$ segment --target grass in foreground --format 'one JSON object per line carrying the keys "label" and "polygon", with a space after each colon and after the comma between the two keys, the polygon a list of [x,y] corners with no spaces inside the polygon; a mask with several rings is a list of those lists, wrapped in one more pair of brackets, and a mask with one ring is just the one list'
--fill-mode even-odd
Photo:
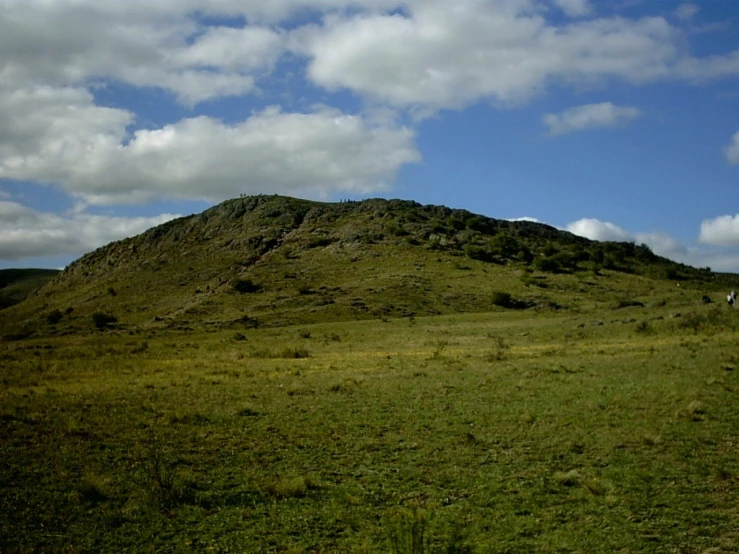
{"label": "grass in foreground", "polygon": [[519,312],[303,326],[291,328],[152,336],[97,336],[2,344],[0,399],[0,549],[4,552],[196,551],[237,552],[739,552],[739,463],[736,456],[739,428],[736,338],[739,313],[701,307],[672,319],[667,308],[629,308],[596,316]]}

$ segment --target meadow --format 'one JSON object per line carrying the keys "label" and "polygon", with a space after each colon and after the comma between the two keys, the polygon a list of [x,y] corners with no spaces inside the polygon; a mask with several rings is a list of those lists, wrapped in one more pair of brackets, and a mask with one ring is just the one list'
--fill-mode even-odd
{"label": "meadow", "polygon": [[638,305],[613,305],[585,310],[498,310],[487,313],[393,318],[261,328],[148,331],[138,328],[0,343],[0,552],[177,552],[552,553],[649,552],[712,553],[739,551],[739,390],[738,311],[675,294]]}

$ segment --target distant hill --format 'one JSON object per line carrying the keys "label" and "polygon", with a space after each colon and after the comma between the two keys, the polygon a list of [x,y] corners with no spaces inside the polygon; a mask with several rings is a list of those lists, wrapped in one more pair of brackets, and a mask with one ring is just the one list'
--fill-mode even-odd
{"label": "distant hill", "polygon": [[268,326],[362,318],[402,317],[496,309],[581,309],[614,301],[615,296],[630,297],[661,288],[671,292],[679,282],[708,291],[739,283],[737,276],[717,274],[676,263],[654,255],[648,247],[627,243],[598,243],[540,223],[497,220],[466,211],[399,200],[372,199],[359,202],[323,203],[278,196],[252,196],[226,201],[199,214],[174,220],[129,239],[109,244],[78,259],[20,305],[11,308],[3,332],[30,334],[88,332],[94,330],[91,315],[99,311],[118,318],[118,330],[140,330]]}
{"label": "distant hill", "polygon": [[0,310],[10,307],[24,300],[30,293],[39,288],[52,279],[60,272],[58,270],[40,269],[5,269],[0,271]]}

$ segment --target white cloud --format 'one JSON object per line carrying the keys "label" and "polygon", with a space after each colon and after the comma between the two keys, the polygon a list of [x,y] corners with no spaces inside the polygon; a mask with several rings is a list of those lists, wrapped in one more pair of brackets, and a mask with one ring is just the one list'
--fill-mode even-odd
{"label": "white cloud", "polygon": [[[17,173],[24,173],[24,167],[67,156],[73,151],[81,153],[90,152],[105,144],[111,147],[118,145],[125,135],[126,126],[133,121],[133,115],[127,111],[95,106],[92,95],[83,88],[57,88],[39,86],[8,91],[0,88],[0,177],[12,177]],[[53,181],[55,177],[50,171],[41,180]],[[83,156],[77,159],[80,164],[86,162]]]}
{"label": "white cloud", "polygon": [[695,83],[701,83],[709,80],[739,75],[739,50],[723,55],[718,55],[702,58],[687,57],[680,60],[676,65],[674,72],[675,76],[686,79]]}
{"label": "white cloud", "polygon": [[574,17],[579,17],[589,15],[592,11],[589,0],[554,0],[554,3],[564,12],[569,16]]}
{"label": "white cloud", "polygon": [[660,232],[651,232],[649,233],[635,233],[633,242],[637,244],[646,244],[655,254],[677,261],[688,263],[692,263],[691,253],[687,246],[666,233]]}
{"label": "white cloud", "polygon": [[405,107],[460,108],[485,97],[506,103],[522,101],[544,89],[553,82],[591,82],[614,77],[633,82],[643,82],[667,76],[680,53],[677,43],[678,31],[661,18],[646,18],[635,21],[619,18],[588,20],[557,27],[550,24],[527,2],[428,1],[409,1],[408,14],[376,14],[326,18],[324,25],[294,36],[302,47],[297,50],[311,57],[308,74],[315,83],[330,89],[348,88],[375,100]]}
{"label": "white cloud", "polygon": [[[136,203],[162,197],[219,200],[243,193],[269,192],[320,197],[336,191],[363,193],[387,189],[401,165],[421,161],[414,144],[415,132],[402,127],[370,124],[359,116],[349,115],[324,107],[310,113],[282,113],[276,106],[254,114],[244,121],[229,126],[209,117],[193,117],[154,130],[139,130],[128,136],[125,128],[130,119],[128,112],[96,107],[87,93],[76,89],[43,89],[8,98],[0,95],[0,166],[0,178],[57,184],[90,204]],[[46,121],[54,122],[48,127],[43,126]]]}
{"label": "white cloud", "polygon": [[727,215],[708,220],[704,220],[701,225],[699,241],[705,244],[727,246],[739,246],[739,214],[733,216]]}
{"label": "white cloud", "polygon": [[696,4],[690,3],[684,3],[679,5],[676,9],[674,13],[677,18],[682,20],[687,21],[693,18],[700,10],[700,6]]}
{"label": "white cloud", "polygon": [[612,223],[608,222],[603,222],[597,219],[591,218],[584,218],[567,225],[566,230],[572,233],[592,240],[603,241],[614,241],[633,242],[635,239],[635,235]]}
{"label": "white cloud", "polygon": [[543,117],[543,123],[548,127],[550,135],[558,135],[601,127],[614,127],[635,119],[641,115],[640,110],[632,107],[620,107],[608,102],[592,104],[574,107],[557,114],[548,114]]}
{"label": "white cloud", "polygon": [[[248,27],[236,35],[222,29],[205,29],[181,12],[158,9],[154,1],[146,11],[137,2],[127,3],[127,9],[114,2],[46,2],[39,0],[20,2],[5,0],[0,11],[0,88],[28,88],[42,84],[55,87],[79,87],[101,79],[116,79],[137,87],[157,87],[172,91],[183,103],[192,104],[219,96],[244,94],[254,89],[255,74],[268,68],[281,53],[281,41],[275,32],[259,27]],[[218,60],[214,54],[223,54],[222,43],[226,36],[233,41],[231,55]]]}
{"label": "white cloud", "polygon": [[724,151],[727,161],[731,164],[739,164],[739,131],[733,135],[730,144],[725,147]]}
{"label": "white cloud", "polygon": [[[81,87],[98,80],[116,79],[137,87],[158,87],[172,92],[183,104],[192,105],[217,97],[258,92],[259,79],[273,70],[287,48],[309,58],[308,74],[315,83],[333,89],[345,88],[391,105],[430,110],[463,107],[482,98],[506,102],[521,102],[555,82],[590,83],[613,77],[635,83],[667,78],[699,80],[739,74],[739,52],[697,60],[685,52],[682,32],[660,17],[631,20],[619,17],[584,20],[556,26],[546,20],[545,0],[337,0],[143,0],[77,0],[73,2],[42,0],[0,0],[0,86],[29,88],[34,86]],[[205,26],[198,14],[245,18],[247,25],[241,28]],[[553,0],[570,16],[588,15],[591,4],[585,0]],[[326,15],[321,25],[307,24],[290,31],[290,18],[308,11]]]}
{"label": "white cloud", "polygon": [[510,218],[506,220],[508,221],[515,222],[528,222],[541,223],[541,221],[534,217],[524,216],[522,217],[514,218]]}
{"label": "white cloud", "polygon": [[230,71],[236,71],[268,68],[274,64],[281,53],[283,43],[283,39],[279,33],[269,28],[252,26],[243,28],[221,27],[213,27],[206,30],[195,42],[191,47],[178,53],[177,60],[180,64],[186,67],[191,66],[219,67]]}
{"label": "white cloud", "polygon": [[[121,2],[110,0],[0,0],[0,86],[83,86],[92,80],[115,79],[137,87],[156,87],[171,91],[184,104],[191,105],[220,96],[245,94],[255,91],[255,79],[270,70],[284,51],[286,35],[274,26],[294,15],[308,11],[327,12],[352,8],[371,11],[400,5],[397,0],[218,0],[128,0]],[[244,17],[248,23],[244,28],[210,27],[199,21],[202,14],[230,18]]]}
{"label": "white cloud", "polygon": [[28,258],[44,256],[72,255],[77,256],[110,242],[134,235],[179,216],[167,214],[149,218],[141,217],[132,218],[101,216],[81,213],[68,216],[63,216],[46,212],[40,212],[11,201],[0,201],[0,260],[20,260]]}

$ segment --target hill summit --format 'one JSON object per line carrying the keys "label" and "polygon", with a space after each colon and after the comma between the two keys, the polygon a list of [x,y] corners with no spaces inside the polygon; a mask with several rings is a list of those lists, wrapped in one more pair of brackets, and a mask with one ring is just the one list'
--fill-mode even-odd
{"label": "hill summit", "polygon": [[716,274],[659,258],[644,245],[594,242],[544,224],[499,220],[447,207],[422,205],[413,201],[376,199],[328,203],[278,196],[259,195],[228,200],[203,212],[160,225],[132,238],[115,242],[82,256],[21,304],[4,311],[6,324],[25,334],[53,332],[78,332],[92,329],[90,315],[104,313],[116,319],[119,329],[154,328],[187,329],[195,325],[205,327],[279,325],[359,318],[378,318],[517,308],[551,309],[578,308],[603,300],[603,292],[639,294],[636,289],[667,281],[689,280],[705,288],[716,282]]}

